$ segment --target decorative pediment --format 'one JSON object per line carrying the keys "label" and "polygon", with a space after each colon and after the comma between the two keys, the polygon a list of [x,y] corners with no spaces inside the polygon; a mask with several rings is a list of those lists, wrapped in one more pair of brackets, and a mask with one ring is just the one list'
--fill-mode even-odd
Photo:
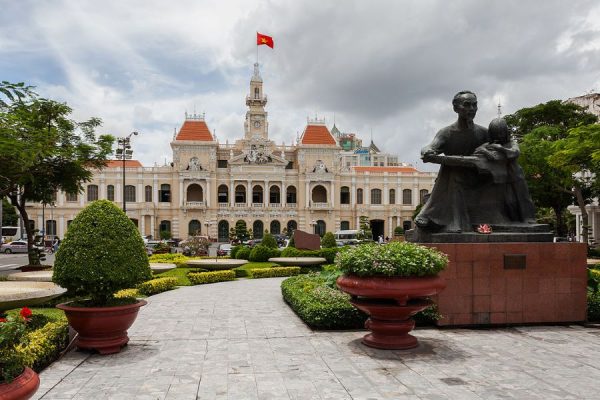
{"label": "decorative pediment", "polygon": [[242,153],[236,156],[232,157],[229,161],[230,164],[250,164],[261,165],[266,164],[287,165],[287,160],[283,157],[273,154],[273,141],[256,136],[245,142]]}

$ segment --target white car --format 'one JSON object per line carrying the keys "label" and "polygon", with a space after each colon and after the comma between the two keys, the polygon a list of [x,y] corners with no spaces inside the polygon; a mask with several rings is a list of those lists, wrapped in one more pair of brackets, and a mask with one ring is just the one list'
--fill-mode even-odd
{"label": "white car", "polygon": [[222,256],[229,256],[231,253],[232,245],[228,243],[223,243],[218,246],[217,255]]}
{"label": "white car", "polygon": [[[27,241],[23,240],[18,240],[5,244],[0,245],[0,252],[5,254],[18,253],[28,253],[27,245]],[[35,248],[42,250],[44,249],[39,246],[34,245],[34,249]]]}

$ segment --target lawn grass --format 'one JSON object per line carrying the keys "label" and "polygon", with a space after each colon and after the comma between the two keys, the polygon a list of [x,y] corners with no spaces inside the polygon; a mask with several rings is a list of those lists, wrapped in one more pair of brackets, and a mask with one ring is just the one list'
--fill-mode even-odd
{"label": "lawn grass", "polygon": [[[55,308],[41,308],[29,307],[33,314],[40,314],[46,316],[49,320],[54,321],[64,319],[66,319],[64,312],[62,310]],[[16,315],[20,312],[21,308],[18,308],[7,311],[7,314]]]}
{"label": "lawn grass", "polygon": [[178,286],[191,286],[192,284],[188,278],[187,273],[191,270],[195,270],[198,268],[178,267],[163,273],[154,275],[155,278],[162,277],[176,277],[178,280]]}

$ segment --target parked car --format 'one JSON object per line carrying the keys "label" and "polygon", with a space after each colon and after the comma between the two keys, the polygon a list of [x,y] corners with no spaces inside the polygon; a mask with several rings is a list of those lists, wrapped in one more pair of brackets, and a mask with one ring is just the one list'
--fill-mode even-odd
{"label": "parked car", "polygon": [[[27,245],[27,241],[23,240],[12,241],[12,242],[0,245],[0,252],[5,254],[18,253],[28,253]],[[41,246],[34,245],[34,247],[42,251],[45,249]]]}
{"label": "parked car", "polygon": [[247,242],[247,244],[249,247],[253,247],[260,244],[262,241],[262,239],[252,239]]}
{"label": "parked car", "polygon": [[231,253],[232,245],[228,243],[221,243],[223,244],[219,244],[217,251],[217,255],[220,256],[229,256]]}

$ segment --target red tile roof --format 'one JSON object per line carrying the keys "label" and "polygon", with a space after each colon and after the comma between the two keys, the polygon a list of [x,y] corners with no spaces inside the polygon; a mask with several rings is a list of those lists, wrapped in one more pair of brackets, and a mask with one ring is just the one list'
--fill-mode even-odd
{"label": "red tile roof", "polygon": [[205,141],[213,141],[213,138],[205,122],[201,120],[186,120],[182,126],[176,137],[176,140],[182,140]]}
{"label": "red tile roof", "polygon": [[412,167],[392,166],[383,167],[381,166],[352,166],[356,172],[370,172],[381,173],[385,172],[398,173],[409,173],[420,172],[416,168]]}
{"label": "red tile roof", "polygon": [[336,145],[336,142],[326,126],[322,125],[312,125],[308,124],[302,136],[301,144]]}
{"label": "red tile roof", "polygon": [[[123,160],[108,160],[106,168],[122,168],[123,164]],[[125,163],[126,168],[130,168],[143,167],[141,163],[137,160],[126,160]]]}

